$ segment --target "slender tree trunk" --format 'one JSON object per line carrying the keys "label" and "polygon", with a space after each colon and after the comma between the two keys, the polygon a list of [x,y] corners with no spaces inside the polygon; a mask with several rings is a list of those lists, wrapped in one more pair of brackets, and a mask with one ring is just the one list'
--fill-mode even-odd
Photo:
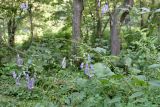
{"label": "slender tree trunk", "polygon": [[[1,48],[2,40],[3,30],[2,29],[4,28],[0,27],[0,46]],[[1,21],[1,17],[0,19]],[[0,22],[0,24],[1,24],[1,23]]]}
{"label": "slender tree trunk", "polygon": [[[144,26],[144,23],[143,14],[141,14],[141,22],[140,26],[141,24],[141,30]],[[143,4],[142,0],[140,0],[140,8],[144,7],[143,6]]]}
{"label": "slender tree trunk", "polygon": [[29,15],[30,27],[30,35],[31,37],[30,42],[28,47],[30,47],[33,41],[34,37],[33,31],[34,27],[33,29],[33,23],[32,10],[32,5],[30,0],[28,1],[29,3],[29,7],[28,11]]}
{"label": "slender tree trunk", "polygon": [[96,28],[97,26],[96,33],[96,37],[97,35],[100,39],[102,35],[102,25],[101,18],[100,7],[98,5],[99,0],[95,0],[96,10],[97,24]]}
{"label": "slender tree trunk", "polygon": [[72,47],[72,52],[74,55],[77,54],[78,50],[78,46],[77,48],[79,41],[80,43],[81,29],[81,22],[83,7],[83,0],[73,0],[73,17],[72,22],[73,20],[72,24],[73,22],[72,29],[72,38],[73,42]]}
{"label": "slender tree trunk", "polygon": [[114,12],[113,15],[110,16],[111,20],[110,18],[110,28],[111,42],[111,54],[114,55],[119,55],[120,51],[120,35],[119,37],[120,33],[120,22],[118,16],[118,12]]}
{"label": "slender tree trunk", "polygon": [[2,31],[0,31],[0,47],[2,43]]}
{"label": "slender tree trunk", "polygon": [[[121,23],[125,20],[126,16],[129,14],[129,10],[133,5],[134,0],[124,0],[124,4],[121,6],[117,8],[115,8],[115,9],[111,15],[110,16],[110,28],[111,44],[111,54],[114,55],[119,55],[120,53],[120,47],[121,49],[120,45],[121,47],[120,40],[120,27]],[[122,11],[121,7],[122,8],[128,8],[124,11]]]}
{"label": "slender tree trunk", "polygon": [[16,24],[15,17],[11,18],[8,22],[8,40],[9,46],[14,47],[15,41],[15,34],[17,26]]}

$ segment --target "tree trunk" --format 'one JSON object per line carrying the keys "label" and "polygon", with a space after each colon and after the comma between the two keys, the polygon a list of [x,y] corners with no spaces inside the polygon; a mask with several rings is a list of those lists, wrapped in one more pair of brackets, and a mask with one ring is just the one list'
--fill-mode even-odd
{"label": "tree trunk", "polygon": [[[143,14],[141,14],[141,22],[140,26],[141,24],[141,30],[144,26]],[[143,6],[143,4],[142,0],[140,0],[140,8],[144,7]]]}
{"label": "tree trunk", "polygon": [[14,44],[15,40],[15,34],[17,26],[16,23],[15,18],[11,18],[8,23],[8,40],[9,46],[14,47],[14,46],[15,42]]}
{"label": "tree trunk", "polygon": [[99,0],[95,0],[96,10],[97,24],[96,37],[97,35],[100,39],[102,35],[102,25],[101,18],[100,7],[98,5]]}
{"label": "tree trunk", "polygon": [[0,47],[2,43],[2,31],[0,31]]}
{"label": "tree trunk", "polygon": [[111,54],[114,55],[119,55],[120,51],[120,37],[119,39],[120,31],[120,22],[118,16],[119,18],[118,14],[120,14],[118,12],[114,12],[113,15],[110,16],[111,20],[110,18],[110,28],[111,42]]}
{"label": "tree trunk", "polygon": [[30,29],[30,34],[31,38],[30,36],[30,41],[28,45],[27,49],[31,46],[34,38],[34,36],[33,29],[34,31],[33,20],[32,9],[32,5],[30,0],[28,0],[29,6],[28,11],[29,15]]}
{"label": "tree trunk", "polygon": [[[133,4],[134,0],[124,0],[124,4],[121,6],[117,8],[115,8],[115,9],[111,15],[110,16],[110,28],[111,44],[111,54],[114,55],[119,55],[120,53],[120,47],[121,49],[120,45],[121,47],[120,40],[120,27],[121,23],[125,20],[126,17],[129,13],[130,8],[134,5]],[[122,13],[121,11],[123,10],[120,8],[126,8]]]}
{"label": "tree trunk", "polygon": [[77,54],[78,48],[78,43],[80,42],[81,30],[81,22],[83,7],[83,0],[73,0],[73,17],[72,22],[73,20],[72,24],[73,22],[72,29],[72,38],[73,42],[72,47],[72,52],[74,55]]}

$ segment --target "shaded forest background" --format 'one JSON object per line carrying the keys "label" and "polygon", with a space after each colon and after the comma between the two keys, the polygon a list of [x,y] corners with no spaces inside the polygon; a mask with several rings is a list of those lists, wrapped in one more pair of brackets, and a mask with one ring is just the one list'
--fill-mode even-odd
{"label": "shaded forest background", "polygon": [[1,96],[0,105],[5,107],[6,105],[10,107],[25,105],[24,106],[49,107],[75,107],[79,106],[86,107],[154,107],[160,107],[160,33],[160,1],[156,0],[0,0],[0,79],[0,98]]}

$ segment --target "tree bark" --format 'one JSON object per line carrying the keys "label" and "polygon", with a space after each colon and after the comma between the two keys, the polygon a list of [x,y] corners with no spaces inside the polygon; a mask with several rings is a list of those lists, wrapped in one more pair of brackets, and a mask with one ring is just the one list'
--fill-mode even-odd
{"label": "tree bark", "polygon": [[28,11],[29,15],[30,27],[30,37],[31,35],[29,46],[28,44],[28,48],[31,46],[34,38],[34,36],[33,29],[34,31],[33,20],[32,9],[32,5],[30,0],[28,0],[29,4],[29,8]]}
{"label": "tree bark", "polygon": [[12,18],[8,21],[8,40],[9,46],[14,47],[15,43],[15,35],[16,29],[17,27],[15,18],[14,17]]}
{"label": "tree bark", "polygon": [[114,14],[110,16],[110,28],[111,42],[111,54],[114,55],[119,55],[120,51],[120,40],[119,36],[120,32],[120,22],[118,18],[119,16],[118,15],[119,13],[116,9],[116,12],[112,13]]}
{"label": "tree bark", "polygon": [[[143,14],[141,14],[141,22],[140,26],[141,24],[141,30],[144,26]],[[144,7],[143,6],[143,4],[142,0],[140,0],[140,8]]]}
{"label": "tree bark", "polygon": [[2,43],[2,31],[0,31],[0,47]]}
{"label": "tree bark", "polygon": [[73,0],[73,12],[72,27],[72,41],[73,39],[72,48],[72,52],[74,55],[77,54],[78,48],[78,43],[80,42],[81,30],[81,22],[83,7],[83,0]]}
{"label": "tree bark", "polygon": [[96,36],[98,36],[100,39],[102,35],[102,23],[101,18],[100,7],[98,5],[99,0],[95,0],[96,10],[97,23]]}
{"label": "tree bark", "polygon": [[[130,8],[133,6],[134,0],[124,0],[124,4],[122,6],[115,8],[115,9],[111,15],[110,16],[110,28],[111,44],[111,53],[112,55],[116,55],[116,56],[120,54],[120,47],[121,49],[120,45],[121,47],[120,40],[120,27],[121,23],[125,20],[126,17],[129,13]],[[120,8],[126,8],[122,13],[121,11],[123,10]]]}

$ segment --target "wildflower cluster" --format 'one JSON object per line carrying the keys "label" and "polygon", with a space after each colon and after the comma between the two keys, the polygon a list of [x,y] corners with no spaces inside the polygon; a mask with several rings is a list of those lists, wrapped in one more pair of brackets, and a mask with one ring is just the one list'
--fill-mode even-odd
{"label": "wildflower cluster", "polygon": [[[26,83],[26,87],[30,90],[34,88],[35,81],[35,77],[36,76],[32,77],[29,76],[28,67],[27,70],[23,72],[24,78],[25,76]],[[15,70],[14,72],[13,70],[12,75],[15,80],[15,82],[17,86],[21,85],[20,81],[21,77],[22,74],[20,73],[21,74],[16,74]],[[23,59],[19,56],[21,55],[17,54],[16,62],[17,66],[21,68],[23,65]],[[28,60],[28,66],[30,66],[32,62],[31,60]]]}
{"label": "wildflower cluster", "polygon": [[[27,72],[23,72],[24,77],[25,75],[26,83],[26,87],[30,90],[34,88],[35,81],[35,77],[30,78],[29,73]],[[17,75],[19,74],[16,74],[15,70],[14,72],[13,70],[12,75],[15,80],[16,85],[19,86],[21,85],[20,81],[21,77],[21,74]]]}
{"label": "wildflower cluster", "polygon": [[28,72],[24,72],[24,74],[26,78],[27,84],[27,88],[30,90],[34,88],[35,81],[35,77],[30,78],[32,77],[30,77]]}
{"label": "wildflower cluster", "polygon": [[17,75],[14,70],[12,73],[13,78],[15,79],[16,85],[20,85],[20,79],[21,75]]}
{"label": "wildflower cluster", "polygon": [[94,76],[94,67],[92,63],[91,65],[91,58],[89,54],[88,53],[88,57],[86,63],[82,62],[80,66],[80,68],[84,70],[84,74],[88,76],[90,78]]}

